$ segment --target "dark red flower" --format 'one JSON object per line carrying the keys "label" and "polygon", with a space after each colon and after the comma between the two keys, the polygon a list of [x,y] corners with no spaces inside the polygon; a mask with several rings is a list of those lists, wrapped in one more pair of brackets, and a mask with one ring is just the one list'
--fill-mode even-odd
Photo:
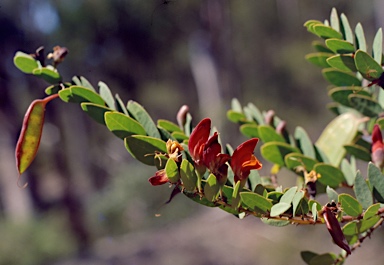
{"label": "dark red flower", "polygon": [[247,141],[246,141],[238,146],[235,150],[232,156],[230,164],[233,171],[234,175],[235,182],[240,181],[244,182],[248,177],[250,173],[250,170],[256,169],[260,169],[262,166],[261,162],[255,157],[253,153],[256,146],[258,142],[258,138],[253,138]]}
{"label": "dark red flower", "polygon": [[227,179],[228,165],[225,163],[230,160],[230,156],[226,154],[221,154],[221,146],[218,140],[218,134],[216,131],[213,136],[212,135],[204,145],[203,152],[203,164],[208,168],[210,172],[214,174],[218,180],[219,183],[223,185]]}
{"label": "dark red flower", "polygon": [[372,151],[371,158],[373,163],[380,168],[382,168],[384,163],[384,147],[383,140],[380,128],[377,124],[374,127],[372,134]]}
{"label": "dark red flower", "polygon": [[211,120],[208,118],[206,118],[199,122],[199,123],[194,129],[191,134],[190,137],[188,144],[188,148],[191,156],[195,163],[196,167],[201,167],[203,164],[202,157],[203,159],[203,154],[204,146],[207,141],[208,140],[211,128]]}
{"label": "dark red flower", "polygon": [[164,169],[163,169],[156,171],[155,175],[149,178],[149,182],[154,186],[162,185],[169,182],[168,176],[167,175]]}

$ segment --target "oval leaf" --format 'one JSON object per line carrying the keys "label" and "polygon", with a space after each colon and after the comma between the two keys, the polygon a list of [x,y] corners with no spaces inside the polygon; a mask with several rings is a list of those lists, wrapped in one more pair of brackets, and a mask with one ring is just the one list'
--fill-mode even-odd
{"label": "oval leaf", "polygon": [[215,175],[211,174],[210,174],[204,186],[204,196],[210,201],[214,201],[217,199],[220,188],[220,186]]}
{"label": "oval leaf", "polygon": [[363,211],[363,209],[360,203],[354,198],[351,195],[347,194],[340,194],[339,197],[339,203],[340,201],[343,212],[349,215],[355,217],[359,216]]}
{"label": "oval leaf", "polygon": [[284,213],[290,209],[291,207],[291,203],[281,202],[280,204],[280,202],[272,206],[270,216],[272,217],[276,217]]}
{"label": "oval leaf", "polygon": [[241,199],[246,206],[255,211],[261,213],[265,213],[271,210],[272,206],[272,202],[261,195],[251,192],[241,192],[240,195]]}
{"label": "oval leaf", "polygon": [[138,103],[134,101],[130,100],[127,105],[127,108],[132,117],[138,121],[146,131],[148,135],[157,138],[161,138],[160,134],[155,123],[154,123],[152,119],[145,109]]}
{"label": "oval leaf", "polygon": [[328,58],[327,61],[328,64],[332,67],[342,71],[349,72],[355,72],[357,71],[354,60],[353,55],[339,55],[339,54]]}
{"label": "oval leaf", "polygon": [[184,189],[189,192],[193,192],[196,191],[197,185],[197,176],[194,167],[188,160],[184,159],[183,160],[180,167],[180,174]]}
{"label": "oval leaf", "polygon": [[361,82],[355,75],[348,72],[347,72],[332,68],[327,68],[322,70],[322,73],[325,79],[332,84],[336,86],[361,86]]}
{"label": "oval leaf", "polygon": [[125,146],[129,153],[135,158],[139,161],[150,166],[154,166],[157,158],[154,156],[158,153],[166,153],[167,151],[166,147],[166,143],[160,139],[148,136],[137,135],[133,135],[125,138]]}
{"label": "oval leaf", "polygon": [[354,58],[355,60],[356,67],[357,69],[365,79],[372,81],[381,78],[379,77],[383,74],[383,70],[382,68],[370,55],[365,52],[361,50],[358,50],[355,54]]}
{"label": "oval leaf", "polygon": [[104,118],[105,116],[105,122],[108,129],[119,138],[123,139],[126,137],[133,135],[146,135],[146,132],[142,126],[135,120],[121,113],[115,112],[106,112]]}
{"label": "oval leaf", "polygon": [[375,117],[379,115],[383,110],[381,106],[377,101],[372,99],[371,97],[362,95],[354,94],[352,94],[348,96],[351,106],[361,113],[366,116],[373,117]]}
{"label": "oval leaf", "polygon": [[331,165],[323,163],[319,163],[314,166],[314,171],[315,171],[322,176],[317,180],[321,183],[326,186],[329,186],[333,188],[337,188],[341,183],[345,181],[344,175],[343,174],[340,169]]}
{"label": "oval leaf", "polygon": [[107,111],[108,112],[112,110],[108,108],[107,107],[92,103],[87,102],[83,102],[82,104],[81,102],[81,108],[92,118],[97,122],[101,124],[106,125],[104,119],[104,115]]}
{"label": "oval leaf", "polygon": [[327,39],[325,42],[326,46],[335,53],[338,54],[354,53],[355,52],[355,48],[353,44],[345,40],[337,39]]}
{"label": "oval leaf", "polygon": [[306,55],[305,58],[307,61],[319,67],[324,68],[329,68],[330,66],[327,61],[327,59],[333,55],[332,53],[324,52],[319,52],[315,53],[311,53]]}
{"label": "oval leaf", "polygon": [[280,166],[284,166],[284,158],[287,154],[292,153],[300,153],[300,151],[296,148],[286,143],[276,142],[268,142],[261,146],[260,150],[263,157],[267,160]]}
{"label": "oval leaf", "polygon": [[165,167],[165,171],[167,175],[167,176],[171,183],[176,183],[178,182],[180,178],[179,169],[177,163],[172,159],[168,159]]}
{"label": "oval leaf", "polygon": [[15,55],[13,59],[14,65],[21,71],[27,74],[32,74],[34,69],[38,68],[40,66],[39,65],[38,61],[34,59],[31,55],[18,51]]}

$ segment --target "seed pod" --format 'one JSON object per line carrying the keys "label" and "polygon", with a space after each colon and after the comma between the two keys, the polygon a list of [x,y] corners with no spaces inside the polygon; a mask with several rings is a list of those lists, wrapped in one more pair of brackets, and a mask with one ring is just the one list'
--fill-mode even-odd
{"label": "seed pod", "polygon": [[44,120],[45,112],[45,107],[47,103],[58,96],[58,93],[50,96],[43,99],[34,100],[29,107],[24,117],[22,129],[17,143],[15,152],[16,162],[17,169],[20,175],[27,169],[32,162],[38,150],[42,132]]}
{"label": "seed pod", "polygon": [[341,248],[345,250],[348,254],[348,255],[352,254],[349,246],[342,231],[339,223],[337,219],[334,214],[329,207],[325,206],[324,206],[322,210],[323,210],[323,217],[324,217],[327,228],[332,237],[335,244],[336,244]]}

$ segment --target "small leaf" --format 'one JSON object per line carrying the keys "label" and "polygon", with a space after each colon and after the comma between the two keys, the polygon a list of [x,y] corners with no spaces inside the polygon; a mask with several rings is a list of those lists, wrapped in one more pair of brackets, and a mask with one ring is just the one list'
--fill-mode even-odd
{"label": "small leaf", "polygon": [[187,140],[190,138],[187,136],[182,132],[174,132],[171,134],[173,138],[174,138],[178,141],[181,142],[185,140]]}
{"label": "small leaf", "polygon": [[335,53],[340,54],[354,53],[355,52],[355,48],[353,44],[350,42],[344,40],[336,39],[327,39],[325,42],[326,46]]}
{"label": "small leaf", "polygon": [[359,216],[363,211],[363,209],[360,203],[354,198],[351,195],[347,194],[340,194],[339,197],[339,201],[344,212],[348,215],[355,217]]}
{"label": "small leaf", "polygon": [[314,48],[317,51],[323,53],[327,53],[331,55],[333,55],[333,52],[322,43],[324,42],[317,41],[313,41],[311,44]]}
{"label": "small leaf", "polygon": [[370,162],[368,166],[368,177],[371,187],[372,188],[374,197],[376,198],[378,202],[384,203],[384,177],[379,168],[377,168],[374,164]]}
{"label": "small leaf", "polygon": [[242,108],[241,104],[237,98],[233,98],[231,101],[231,109],[236,112],[242,113]]}
{"label": "small leaf", "polygon": [[260,150],[263,157],[267,160],[280,166],[284,166],[284,158],[287,154],[292,153],[300,153],[300,151],[296,148],[286,143],[276,142],[268,142],[261,146]]}
{"label": "small leaf", "polygon": [[379,103],[375,100],[370,97],[362,95],[356,94],[352,94],[348,96],[351,106],[363,114],[363,115],[371,117],[375,117],[382,112],[383,112],[383,109]]}
{"label": "small leaf", "polygon": [[298,153],[291,153],[287,155],[284,157],[286,167],[292,170],[293,170],[299,166],[304,166],[305,168],[308,172],[312,170],[314,166],[314,165],[318,163],[316,160]]}
{"label": "small leaf", "polygon": [[184,159],[183,160],[180,167],[180,172],[181,178],[183,185],[184,189],[189,192],[193,192],[196,191],[197,183],[197,176],[193,166],[188,160]]}
{"label": "small leaf", "polygon": [[333,254],[331,253],[328,253],[324,254],[318,255],[311,259],[309,265],[331,265],[335,264],[336,256]]}
{"label": "small leaf", "polygon": [[300,253],[301,257],[305,263],[309,265],[310,264],[310,260],[315,257],[319,255],[315,253],[310,251],[303,251]]}
{"label": "small leaf", "polygon": [[246,120],[246,119],[245,115],[241,112],[233,111],[234,110],[231,110],[227,111],[227,116],[228,120],[229,120],[234,123],[236,123],[245,122]]}
{"label": "small leaf", "polygon": [[344,37],[339,32],[331,28],[331,27],[319,24],[317,24],[313,26],[313,30],[315,34],[324,39],[334,38],[338,39],[342,39]]}
{"label": "small leaf", "polygon": [[357,48],[361,50],[366,52],[367,51],[366,42],[364,31],[362,26],[361,23],[358,23],[356,26],[355,30],[356,38],[356,44]]}
{"label": "small leaf", "polygon": [[330,24],[333,29],[338,32],[340,31],[340,24],[336,8],[332,8],[330,19]]}
{"label": "small leaf", "polygon": [[383,39],[382,28],[379,28],[379,29],[376,34],[373,43],[373,56],[376,62],[380,65],[381,65],[382,61],[382,51]]}
{"label": "small leaf", "polygon": [[262,125],[258,127],[258,133],[261,140],[265,143],[274,141],[275,142],[280,142],[285,143],[285,140],[282,135],[278,134],[272,126],[266,125]]}
{"label": "small leaf", "polygon": [[280,199],[280,202],[289,203],[289,204],[293,202],[292,201],[298,189],[298,188],[299,187],[296,186],[292,187],[286,191]]}
{"label": "small leaf", "polygon": [[129,116],[129,114],[123,102],[118,94],[116,94],[115,97],[117,108],[118,111],[123,113],[127,116]]}
{"label": "small leaf", "polygon": [[121,113],[117,112],[109,112],[105,113],[105,122],[108,129],[119,138],[123,139],[126,137],[133,135],[146,135],[146,132],[142,126],[135,120]]}
{"label": "small leaf", "polygon": [[255,124],[244,124],[240,126],[240,130],[242,134],[249,138],[258,138],[260,137],[258,131],[258,126]]}
{"label": "small leaf", "polygon": [[40,65],[37,60],[34,59],[31,55],[18,51],[15,55],[13,59],[14,65],[21,71],[27,74],[32,74],[34,70],[35,69],[39,67]]}
{"label": "small leaf", "polygon": [[355,54],[354,58],[355,60],[356,67],[357,69],[364,78],[370,81],[372,81],[380,78],[380,77],[383,73],[384,72],[380,64],[377,63],[370,55],[365,52],[361,50],[358,50]]}
{"label": "small leaf", "polygon": [[[295,215],[299,213],[299,209],[302,208],[302,201],[306,201],[304,200],[303,200],[305,193],[304,191],[300,190],[294,196],[292,202],[293,210],[293,214]],[[307,205],[308,207],[308,204]]]}
{"label": "small leaf", "polygon": [[333,202],[338,203],[338,196],[339,196],[337,192],[333,189],[328,186],[327,185],[326,191],[328,198],[329,202],[335,201]]}
{"label": "small leaf", "polygon": [[99,88],[99,93],[100,95],[103,99],[109,108],[113,110],[116,110],[116,107],[115,100],[109,88],[104,82],[100,81],[98,84]]}
{"label": "small leaf", "polygon": [[264,119],[262,114],[258,108],[252,103],[248,103],[248,105],[247,106],[250,111],[252,115],[254,120],[255,120],[258,125],[263,125],[264,123]]}
{"label": "small leaf", "polygon": [[361,82],[355,75],[348,72],[341,71],[333,68],[327,68],[322,70],[322,73],[325,79],[332,84],[336,86],[361,86]]}
{"label": "small leaf", "polygon": [[320,205],[316,202],[315,202],[311,204],[310,203],[308,204],[311,209],[312,215],[313,217],[313,221],[316,222],[318,218],[318,211],[322,208],[318,207]]}
{"label": "small leaf", "polygon": [[111,109],[107,108],[107,107],[92,103],[87,102],[83,102],[82,104],[81,102],[81,108],[92,118],[97,122],[100,124],[105,125],[104,116],[105,113],[111,111]]}
{"label": "small leaf", "polygon": [[178,125],[170,121],[162,119],[159,119],[157,122],[157,124],[158,126],[163,128],[169,132],[183,132]]}
{"label": "small leaf", "polygon": [[341,30],[344,34],[344,36],[345,40],[351,43],[354,43],[354,38],[353,33],[348,20],[344,13],[342,13],[340,17],[342,29]]}
{"label": "small leaf", "polygon": [[333,188],[337,188],[343,181],[344,183],[344,176],[340,169],[331,165],[323,163],[319,163],[315,165],[314,170],[316,172],[322,176],[317,180],[321,183],[326,186],[329,186]]}
{"label": "small leaf", "polygon": [[220,188],[220,186],[218,182],[217,181],[216,176],[211,173],[207,179],[207,180],[204,187],[204,196],[210,201],[214,201],[217,199]]}
{"label": "small leaf", "polygon": [[261,184],[261,178],[258,170],[251,170],[249,176],[248,175],[248,180],[249,186],[251,190],[254,190],[257,185],[260,184]]}
{"label": "small leaf", "polygon": [[32,73],[36,76],[43,78],[46,81],[51,84],[56,84],[60,82],[62,78],[61,77],[57,70],[53,68],[54,69],[47,67],[40,67],[35,69],[34,69]]}
{"label": "small leaf", "polygon": [[306,55],[305,58],[307,61],[319,67],[324,68],[329,68],[330,66],[327,61],[327,59],[333,55],[332,53],[324,52],[319,52],[315,53],[311,53]]}
{"label": "small leaf", "polygon": [[366,220],[372,217],[377,215],[380,208],[380,203],[375,203],[377,204],[374,204],[368,207],[364,214],[364,215],[363,219]]}
{"label": "small leaf", "polygon": [[255,212],[265,213],[271,210],[272,206],[273,206],[270,200],[267,199],[261,195],[251,192],[240,192],[240,195],[242,202],[252,210],[257,211]]}
{"label": "small leaf", "polygon": [[333,88],[328,91],[328,95],[336,102],[340,103],[340,104],[348,107],[352,107],[352,106],[348,97],[349,95],[353,94],[357,94],[367,96],[371,96],[369,92],[365,91],[362,87],[336,87],[334,88]]}
{"label": "small leaf", "polygon": [[356,174],[356,172],[353,167],[347,160],[348,159],[343,159],[341,165],[341,169],[348,185],[350,186],[354,185]]}
{"label": "small leaf", "polygon": [[348,154],[349,154],[363,161],[369,162],[371,159],[370,151],[367,149],[359,145],[353,144],[349,145],[344,145],[344,147]]}
{"label": "small leaf", "polygon": [[131,155],[139,161],[147,165],[154,166],[156,160],[155,155],[158,153],[166,153],[167,151],[165,142],[157,138],[152,137],[148,136],[138,135],[133,135],[125,138],[125,144],[126,148]]}
{"label": "small leaf", "polygon": [[278,191],[271,191],[273,192],[269,192],[267,195],[267,198],[273,201],[271,202],[274,204],[275,204],[279,202],[281,197],[282,197],[283,193]]}
{"label": "small leaf", "polygon": [[148,135],[152,137],[159,138],[161,137],[156,125],[153,121],[152,119],[143,107],[138,103],[134,101],[130,100],[127,105],[127,108],[132,117],[138,121],[143,127],[146,131]]}
{"label": "small leaf", "polygon": [[166,164],[165,167],[165,171],[170,182],[174,184],[178,182],[180,178],[180,175],[178,166],[174,160],[172,159],[168,159]]}
{"label": "small leaf", "polygon": [[261,220],[262,222],[271,226],[280,227],[286,226],[290,224],[291,222],[287,220],[278,220],[265,218],[261,218]]}
{"label": "small leaf", "polygon": [[272,217],[276,217],[284,213],[290,209],[291,207],[291,203],[280,202],[272,206],[270,216]]}
{"label": "small leaf", "polygon": [[315,158],[316,157],[315,150],[313,146],[312,142],[307,133],[302,127],[296,127],[294,135],[295,139],[298,141],[299,147],[302,150],[304,155],[311,158]]}
{"label": "small leaf", "polygon": [[356,66],[355,65],[354,57],[351,55],[342,55],[338,54],[328,58],[327,61],[328,64],[332,67],[342,71],[349,72],[356,72],[357,70]]}

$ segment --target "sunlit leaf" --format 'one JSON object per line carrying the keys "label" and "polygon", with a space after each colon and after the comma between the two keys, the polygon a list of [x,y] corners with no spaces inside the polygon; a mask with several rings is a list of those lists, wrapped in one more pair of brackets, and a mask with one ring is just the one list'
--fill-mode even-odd
{"label": "sunlit leaf", "polygon": [[271,142],[280,142],[285,143],[285,140],[283,136],[277,133],[273,127],[268,125],[262,125],[258,127],[258,133],[260,138],[264,143]]}
{"label": "sunlit leaf", "polygon": [[105,124],[104,115],[105,113],[111,111],[111,109],[97,104],[87,102],[83,102],[82,104],[81,102],[81,107],[83,110],[85,112],[93,119],[97,122],[103,125],[107,125]]}
{"label": "sunlit leaf", "polygon": [[326,191],[328,197],[328,201],[330,202],[335,201],[333,202],[338,203],[338,196],[339,196],[337,192],[333,189],[331,187],[327,186]]}
{"label": "sunlit leaf", "polygon": [[361,50],[358,50],[355,54],[354,58],[356,67],[357,69],[364,78],[371,81],[381,78],[379,77],[383,74],[383,70],[380,64],[377,63],[370,55],[365,52]]}
{"label": "sunlit leaf", "polygon": [[363,114],[363,115],[371,117],[375,117],[382,112],[383,112],[383,109],[379,103],[375,100],[370,97],[362,95],[356,94],[352,94],[348,96],[351,106]]}
{"label": "sunlit leaf", "polygon": [[351,72],[356,72],[357,70],[354,59],[352,55],[343,55],[337,54],[327,59],[327,63],[332,67],[342,71]]}
{"label": "sunlit leaf", "polygon": [[142,126],[135,120],[121,113],[117,112],[109,112],[105,113],[105,122],[108,129],[119,138],[123,139],[126,137],[133,135],[146,135],[146,132]]}
{"label": "sunlit leaf", "polygon": [[323,163],[319,163],[314,166],[314,171],[321,175],[321,176],[318,180],[318,182],[322,183],[323,185],[332,187],[333,188],[337,188],[341,183],[345,181],[344,176],[340,169],[331,165]]}
{"label": "sunlit leaf", "polygon": [[104,82],[100,81],[98,84],[99,88],[99,94],[103,99],[109,108],[113,110],[116,110],[115,98],[113,97],[112,93],[109,88]]}
{"label": "sunlit leaf", "polygon": [[156,161],[156,153],[166,153],[167,151],[166,147],[166,143],[160,139],[148,136],[138,135],[133,135],[125,138],[125,146],[129,153],[135,158],[139,161],[147,165],[154,166]]}
{"label": "sunlit leaf", "polygon": [[342,34],[328,26],[319,24],[317,24],[313,26],[313,30],[315,34],[324,39],[334,38],[338,39],[342,39],[343,38]]}
{"label": "sunlit leaf", "polygon": [[381,203],[378,203],[374,204],[368,207],[364,214],[364,215],[363,219],[366,220],[376,215],[377,215],[381,205],[379,204]]}
{"label": "sunlit leaf", "polygon": [[160,119],[157,121],[157,125],[172,133],[173,132],[183,132],[178,125],[170,121],[164,119]]}
{"label": "sunlit leaf", "polygon": [[382,51],[383,39],[382,28],[379,28],[379,29],[376,34],[373,43],[373,57],[378,64],[381,65],[382,61]]}
{"label": "sunlit leaf", "polygon": [[327,59],[333,55],[332,53],[324,52],[317,52],[315,53],[311,53],[306,55],[305,58],[307,61],[317,66],[322,68],[326,68],[330,67],[330,66],[327,61]]}
{"label": "sunlit leaf", "polygon": [[31,55],[18,51],[15,55],[13,59],[14,65],[21,71],[27,74],[32,74],[34,69],[38,68],[40,66],[37,60],[34,59]]}
{"label": "sunlit leaf", "polygon": [[211,174],[210,174],[206,181],[205,185],[204,186],[204,196],[208,199],[206,200],[213,201],[217,199],[220,188],[220,186],[215,175]]}
{"label": "sunlit leaf", "polygon": [[371,187],[373,191],[373,194],[375,198],[379,202],[384,203],[384,176],[381,172],[379,168],[377,168],[374,164],[370,162],[368,166],[368,179],[370,183]]}
{"label": "sunlit leaf", "polygon": [[280,166],[284,166],[284,158],[287,154],[292,153],[300,153],[300,151],[296,148],[286,143],[278,142],[268,142],[261,146],[260,149],[262,156],[267,160]]}
{"label": "sunlit leaf", "polygon": [[145,109],[138,103],[134,101],[130,100],[127,105],[128,112],[130,113],[133,118],[139,122],[146,131],[148,135],[152,137],[159,138],[161,137],[156,125],[153,121],[152,119]]}
{"label": "sunlit leaf", "polygon": [[343,34],[346,41],[351,42],[349,43],[354,43],[354,36],[348,20],[344,13],[343,12],[340,16],[341,24],[341,31],[345,34]]}
{"label": "sunlit leaf", "polygon": [[348,97],[349,95],[353,94],[357,94],[367,96],[371,96],[369,92],[365,91],[362,87],[336,87],[334,88],[333,88],[328,91],[328,95],[336,102],[348,107],[352,107],[352,106]]}
{"label": "sunlit leaf", "polygon": [[250,209],[260,213],[265,213],[269,211],[273,205],[272,205],[271,201],[259,194],[251,192],[242,192],[241,191],[240,196],[244,204],[248,206]]}
{"label": "sunlit leaf", "polygon": [[291,207],[291,203],[281,202],[278,203],[272,206],[270,214],[271,217],[276,217],[284,213],[290,209]]}
{"label": "sunlit leaf", "polygon": [[258,127],[257,125],[253,124],[244,124],[240,126],[240,130],[242,134],[249,138],[259,138]]}
{"label": "sunlit leaf", "polygon": [[357,48],[361,50],[366,52],[367,51],[366,42],[364,31],[362,26],[361,23],[358,23],[356,26],[355,30],[356,44]]}
{"label": "sunlit leaf", "polygon": [[36,76],[43,78],[46,81],[51,84],[56,84],[62,81],[60,80],[62,79],[60,75],[56,69],[48,67],[40,67],[35,69],[34,69],[32,73]]}
{"label": "sunlit leaf", "polygon": [[348,215],[355,217],[359,216],[362,213],[363,209],[361,204],[354,198],[351,195],[347,194],[340,194],[339,197],[339,201],[341,204],[342,210]]}
{"label": "sunlit leaf", "polygon": [[168,159],[166,164],[165,167],[165,171],[167,175],[167,176],[171,183],[176,183],[179,181],[180,177],[179,169],[177,164],[176,164],[175,160],[171,159]]}
{"label": "sunlit leaf", "polygon": [[340,54],[353,53],[355,52],[355,48],[353,44],[347,41],[339,39],[327,39],[325,42],[326,46],[335,53]]}

